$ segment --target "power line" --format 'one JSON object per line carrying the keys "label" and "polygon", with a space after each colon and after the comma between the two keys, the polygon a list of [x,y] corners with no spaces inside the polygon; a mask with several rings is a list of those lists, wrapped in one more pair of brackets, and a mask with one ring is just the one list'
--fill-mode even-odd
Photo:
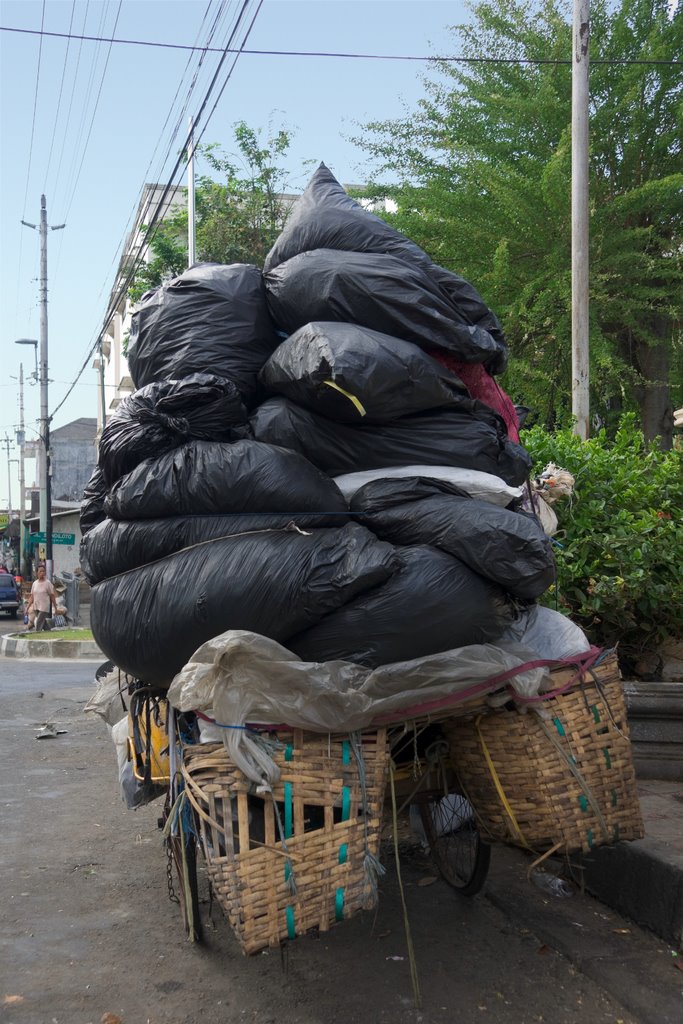
{"label": "power line", "polygon": [[[305,57],[371,60],[484,64],[568,65],[572,64],[571,58],[564,59],[544,58],[489,57],[399,55],[347,52],[313,51],[290,51],[246,49],[226,51],[238,54],[262,56]],[[187,44],[177,44],[135,39],[114,39],[107,37],[77,35],[39,30],[0,26],[0,31],[6,31],[62,38],[72,38],[84,41],[103,42],[178,50],[202,50],[206,52],[226,52],[218,48],[198,47]],[[591,65],[664,65],[682,66],[683,61],[666,59],[591,58]]]}
{"label": "power line", "polygon": [[[219,98],[226,86],[242,49],[233,50],[230,45],[237,34],[239,27],[251,0],[243,0],[236,22],[213,77],[197,114],[193,120],[194,124],[187,137],[170,175],[151,221],[147,228],[139,250],[139,255],[127,272],[116,294],[110,301],[101,327],[82,365],[61,401],[52,414],[53,418],[65,403],[85,370],[107,326],[119,303],[126,292],[143,258],[143,253],[152,240],[157,231],[162,209],[170,191],[177,191],[178,184],[174,185],[173,180],[182,164],[186,152],[190,144],[196,145],[207,127],[215,109],[215,103],[198,138],[194,133],[201,121],[202,115],[209,101],[223,65],[230,54],[237,54],[219,94]],[[243,38],[243,45],[247,41],[264,0],[258,0],[256,11]]]}

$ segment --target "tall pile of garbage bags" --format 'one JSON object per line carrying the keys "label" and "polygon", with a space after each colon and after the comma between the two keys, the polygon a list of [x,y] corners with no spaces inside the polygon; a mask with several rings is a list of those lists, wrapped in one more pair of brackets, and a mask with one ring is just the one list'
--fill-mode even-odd
{"label": "tall pile of garbage bags", "polygon": [[91,625],[99,646],[122,670],[154,686],[167,687],[200,645],[227,630],[247,630],[272,639],[308,662],[343,660],[374,668],[472,644],[494,643],[526,621],[555,576],[551,544],[536,518],[521,509],[531,459],[519,444],[508,400],[494,379],[506,366],[507,348],[499,323],[472,285],[433,263],[422,250],[349,197],[327,168],[321,164],[261,269],[251,265],[200,264],[144,296],[133,318],[127,359],[137,391],[125,399],[102,433],[97,466],[81,505],[81,566],[91,586]]}

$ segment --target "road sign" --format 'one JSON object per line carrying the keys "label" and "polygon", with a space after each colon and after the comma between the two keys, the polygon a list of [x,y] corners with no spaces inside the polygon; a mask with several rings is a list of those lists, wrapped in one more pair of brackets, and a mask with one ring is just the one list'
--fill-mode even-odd
{"label": "road sign", "polygon": [[0,529],[4,529],[8,526],[9,522],[9,514],[0,514]]}
{"label": "road sign", "polygon": [[[71,533],[53,533],[52,538],[53,544],[75,545],[75,534]],[[30,535],[30,542],[36,544],[45,544],[47,539],[45,532],[37,532]]]}

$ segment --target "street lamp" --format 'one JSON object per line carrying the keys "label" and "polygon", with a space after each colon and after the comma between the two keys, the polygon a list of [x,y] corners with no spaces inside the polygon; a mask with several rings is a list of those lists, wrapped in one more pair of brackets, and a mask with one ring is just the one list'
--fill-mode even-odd
{"label": "street lamp", "polygon": [[33,375],[32,374],[35,383],[39,380],[38,367],[38,358],[37,353],[39,342],[34,339],[22,338],[15,341],[16,344],[25,345],[30,345],[34,347],[35,367]]}
{"label": "street lamp", "polygon": [[[50,438],[49,439],[50,420],[48,413],[48,379],[47,356],[47,327],[46,323],[42,327],[40,378],[40,437],[43,447],[40,478],[40,531],[45,534],[46,568],[48,580],[52,578],[52,530],[51,495]],[[37,366],[37,349],[39,342],[34,339],[16,339],[16,344],[33,345],[36,353],[36,378],[38,377]]]}

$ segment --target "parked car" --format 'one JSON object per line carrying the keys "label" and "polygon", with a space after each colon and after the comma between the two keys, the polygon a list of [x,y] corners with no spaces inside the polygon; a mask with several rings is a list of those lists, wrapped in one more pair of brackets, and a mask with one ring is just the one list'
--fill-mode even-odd
{"label": "parked car", "polygon": [[10,574],[6,572],[0,572],[0,611],[6,611],[11,618],[16,618],[21,604],[21,594],[14,577]]}

